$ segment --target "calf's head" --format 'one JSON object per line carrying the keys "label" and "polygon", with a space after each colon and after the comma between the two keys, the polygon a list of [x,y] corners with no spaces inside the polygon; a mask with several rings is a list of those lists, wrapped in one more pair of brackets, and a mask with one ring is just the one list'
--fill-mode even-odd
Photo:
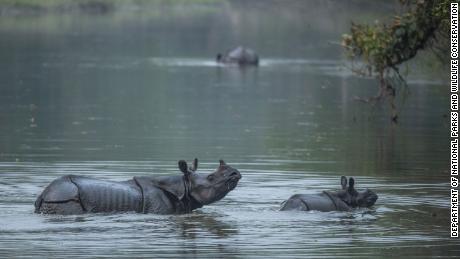
{"label": "calf's head", "polygon": [[364,191],[359,193],[356,199],[357,206],[360,207],[370,207],[374,205],[378,198],[378,195],[371,190],[367,189]]}
{"label": "calf's head", "polygon": [[198,160],[196,158],[190,168],[184,160],[179,161],[179,168],[184,174],[186,188],[189,195],[198,202],[203,205],[206,205],[217,201],[221,199],[236,187],[238,182],[242,176],[238,170],[228,165],[221,159],[219,166],[216,171],[208,175],[197,173],[196,171],[198,167]]}
{"label": "calf's head", "polygon": [[355,183],[354,178],[350,177],[347,187],[347,178],[344,176],[342,176],[341,179],[342,190],[336,194],[341,199],[351,207],[370,207],[374,205],[378,198],[377,194],[371,190],[367,189],[362,192],[358,192],[354,187]]}

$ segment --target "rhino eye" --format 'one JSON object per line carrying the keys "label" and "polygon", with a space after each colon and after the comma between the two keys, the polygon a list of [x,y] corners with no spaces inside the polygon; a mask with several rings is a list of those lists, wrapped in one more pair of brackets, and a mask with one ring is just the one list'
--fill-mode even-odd
{"label": "rhino eye", "polygon": [[213,181],[214,180],[214,176],[211,174],[207,176],[207,180],[209,181]]}

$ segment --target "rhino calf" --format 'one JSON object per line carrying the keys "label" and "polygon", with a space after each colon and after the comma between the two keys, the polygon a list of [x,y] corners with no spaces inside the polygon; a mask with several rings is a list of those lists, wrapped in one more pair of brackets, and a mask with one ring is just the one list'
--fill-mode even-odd
{"label": "rhino calf", "polygon": [[314,210],[326,212],[331,211],[348,211],[358,207],[370,207],[374,205],[378,197],[374,192],[368,189],[362,192],[359,192],[354,189],[354,179],[350,176],[349,184],[347,188],[347,178],[342,175],[341,180],[342,190],[335,192],[324,191],[318,194],[297,194],[292,196],[287,200],[282,203],[280,211],[295,210],[305,211]]}
{"label": "rhino calf", "polygon": [[195,159],[192,167],[188,167],[185,161],[179,161],[179,168],[183,175],[152,177],[148,176],[142,177],[135,177],[130,180],[121,182],[101,180],[83,176],[67,175],[59,178],[50,183],[38,197],[35,203],[35,212],[47,214],[78,214],[94,212],[116,212],[133,211],[141,213],[152,213],[163,214],[186,213],[221,199],[236,187],[241,175],[239,171],[225,164],[224,160],[220,160],[220,164],[216,171],[208,175],[196,173],[199,161]]}

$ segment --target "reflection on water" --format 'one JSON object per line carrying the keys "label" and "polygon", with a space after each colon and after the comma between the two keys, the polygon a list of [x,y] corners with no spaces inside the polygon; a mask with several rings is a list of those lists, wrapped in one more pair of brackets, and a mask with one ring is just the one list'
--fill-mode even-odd
{"label": "reflection on water", "polygon": [[[384,4],[363,6],[356,1],[311,1],[272,2],[270,6],[238,1],[166,5],[160,8],[128,9],[108,15],[94,16],[56,15],[30,17],[0,17],[0,219],[0,257],[65,257],[141,256],[202,257],[310,256],[315,257],[457,256],[459,252],[458,243],[448,238],[448,150],[447,89],[429,75],[413,75],[410,81],[411,92],[400,113],[400,124],[395,126],[388,123],[384,107],[372,107],[352,101],[354,97],[374,95],[376,81],[354,77],[347,68],[339,46],[333,44],[348,28],[351,18],[365,20],[392,7]],[[243,177],[237,188],[222,200],[188,215],[101,214],[73,216],[34,215],[33,208],[34,199],[50,181],[67,173],[122,181],[137,175],[177,174],[177,160],[199,157],[203,171],[211,172],[221,157],[241,171]],[[380,196],[374,208],[347,213],[279,212],[279,204],[294,193],[312,193],[339,188],[340,175],[356,176],[358,188],[371,188]],[[261,58],[260,66],[243,69],[215,64],[214,57],[218,51],[242,44],[256,49]]]}

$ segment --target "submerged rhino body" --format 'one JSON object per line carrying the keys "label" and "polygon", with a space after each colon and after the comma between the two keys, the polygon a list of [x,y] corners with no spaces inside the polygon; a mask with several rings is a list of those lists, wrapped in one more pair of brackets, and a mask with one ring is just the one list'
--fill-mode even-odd
{"label": "submerged rhino body", "polygon": [[79,214],[93,212],[121,212],[132,211],[142,213],[171,214],[180,213],[187,213],[193,210],[222,199],[225,195],[236,187],[241,175],[237,170],[227,165],[221,160],[219,167],[215,172],[208,175],[199,174],[195,172],[197,168],[197,160],[195,159],[193,167],[189,169],[185,161],[179,161],[180,170],[185,174],[181,175],[152,177],[135,177],[131,180],[118,182],[114,181],[101,180],[84,176],[68,175],[59,178],[50,183],[38,197],[35,203],[35,212],[49,214]]}
{"label": "submerged rhino body", "polygon": [[354,189],[354,179],[350,177],[349,185],[347,188],[347,178],[343,175],[341,179],[342,190],[335,192],[324,191],[318,194],[297,194],[292,196],[287,200],[282,203],[281,208],[282,211],[293,210],[308,211],[313,210],[326,212],[331,211],[348,211],[358,207],[372,207],[378,198],[378,196],[372,191],[367,189],[363,192],[359,192]]}
{"label": "submerged rhino body", "polygon": [[251,65],[256,66],[259,64],[259,58],[255,51],[251,49],[240,46],[223,54],[219,53],[220,54],[217,54],[216,60],[218,63],[231,64],[237,64],[241,66]]}

